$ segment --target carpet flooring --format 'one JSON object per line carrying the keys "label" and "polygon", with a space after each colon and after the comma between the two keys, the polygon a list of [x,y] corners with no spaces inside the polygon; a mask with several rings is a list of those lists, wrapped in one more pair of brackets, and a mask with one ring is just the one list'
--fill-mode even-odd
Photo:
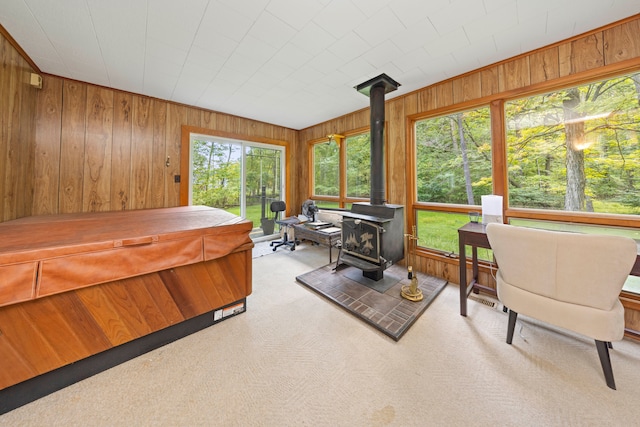
{"label": "carpet flooring", "polygon": [[422,314],[446,285],[447,281],[422,274],[418,274],[418,286],[423,294],[423,300],[416,302],[407,300],[401,296],[401,286],[410,284],[405,268],[398,265],[394,265],[384,271],[384,278],[377,282],[362,276],[362,271],[354,267],[341,266],[334,271],[335,264],[329,264],[322,267],[296,277],[297,281],[311,289],[396,341],[398,341]]}

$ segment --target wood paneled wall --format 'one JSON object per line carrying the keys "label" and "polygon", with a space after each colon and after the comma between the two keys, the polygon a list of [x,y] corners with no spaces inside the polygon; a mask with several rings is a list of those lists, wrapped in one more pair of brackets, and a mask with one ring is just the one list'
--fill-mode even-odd
{"label": "wood paneled wall", "polygon": [[35,139],[35,118],[33,113],[36,107],[36,97],[38,89],[30,86],[30,75],[34,71],[28,63],[4,36],[0,31],[0,221],[4,221],[30,215],[33,201],[33,174]]}
{"label": "wood paneled wall", "polygon": [[[469,108],[476,105],[486,105],[507,98],[535,92],[545,91],[582,79],[595,79],[622,72],[640,69],[640,14],[618,23],[557,44],[492,65],[424,88],[406,95],[388,100],[385,107],[386,124],[387,198],[389,202],[407,205],[407,221],[411,219],[413,215],[408,204],[411,200],[408,191],[412,191],[407,164],[411,164],[407,156],[412,156],[407,146],[412,130],[412,119],[421,115],[440,114],[451,110]],[[331,133],[347,133],[351,130],[369,126],[369,109],[364,109],[300,131],[299,139],[301,144],[324,137]],[[418,266],[420,271],[458,283],[459,279],[457,260],[423,254]],[[304,183],[300,186],[301,197],[307,197],[310,175],[300,173]],[[297,159],[298,172],[308,170],[308,156],[301,155]],[[492,286],[493,279],[489,273],[483,272],[479,282]]]}
{"label": "wood paneled wall", "polygon": [[33,215],[46,214],[123,210],[179,206],[180,201],[179,184],[175,182],[176,175],[180,175],[180,150],[182,125],[222,132],[238,137],[262,137],[285,142],[294,152],[297,132],[287,128],[177,104],[52,76],[45,76],[43,89],[38,93],[34,199]]}

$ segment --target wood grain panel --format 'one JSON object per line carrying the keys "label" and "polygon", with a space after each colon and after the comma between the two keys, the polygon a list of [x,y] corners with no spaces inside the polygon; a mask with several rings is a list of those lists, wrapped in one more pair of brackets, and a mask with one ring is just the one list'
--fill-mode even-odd
{"label": "wood grain panel", "polygon": [[114,111],[113,132],[112,151],[111,158],[112,162],[111,169],[111,193],[110,204],[112,210],[128,210],[131,197],[131,164],[133,113],[133,99],[132,95],[121,92],[115,92],[114,97]]}
{"label": "wood grain panel", "polygon": [[[249,282],[246,277],[243,277],[248,266],[245,256],[246,252],[241,252],[232,254],[226,257],[202,265],[202,285],[203,291],[207,296],[210,302],[214,306],[219,306],[225,301],[231,301],[240,299],[242,295],[251,293],[251,288],[247,289],[244,282]],[[204,280],[208,276],[208,281]]]}
{"label": "wood grain panel", "polygon": [[488,97],[493,95],[499,93],[499,71],[498,66],[493,66],[491,67],[485,68],[480,71],[481,79],[481,95],[484,97]]}
{"label": "wood grain panel", "polygon": [[417,96],[418,106],[419,111],[428,111],[437,108],[438,103],[437,102],[436,89],[432,86],[417,92]]}
{"label": "wood grain panel", "polygon": [[[180,163],[178,158],[171,159],[171,155],[167,155],[166,145],[167,121],[167,103],[157,100],[153,100],[153,135],[151,175],[151,188],[152,192],[151,197],[151,208],[169,207],[165,203],[165,190],[166,170],[170,167],[171,161]],[[165,166],[168,160],[169,166]]]}
{"label": "wood grain panel", "polygon": [[83,212],[111,211],[110,199],[111,195],[111,165],[113,121],[113,91],[95,86],[89,85],[87,89],[86,142],[85,147],[83,205]]}
{"label": "wood grain panel", "polygon": [[13,346],[9,340],[4,335],[0,334],[0,360],[2,360],[3,366],[10,366],[12,369],[0,369],[0,390],[12,385],[26,380],[39,374],[34,367],[29,364]]}
{"label": "wood grain panel", "polygon": [[160,276],[168,290],[174,299],[184,317],[188,319],[205,312],[207,308],[207,301],[206,296],[200,287],[191,285],[195,283],[192,269],[178,268],[161,271]]}
{"label": "wood grain panel", "polygon": [[[91,349],[87,347],[83,341],[79,339],[75,331],[75,324],[68,323],[68,313],[60,311],[60,307],[56,305],[54,299],[41,299],[32,302],[25,311],[26,315],[29,320],[29,324],[38,329],[42,336],[47,337],[47,342],[56,354],[64,364],[68,364],[91,355]],[[41,321],[46,318],[46,322]]]}
{"label": "wood grain panel", "polygon": [[124,320],[120,318],[118,310],[114,306],[108,295],[104,290],[110,286],[106,284],[81,289],[73,292],[76,294],[93,318],[108,339],[111,346],[115,346],[130,341],[137,337],[128,327]]}
{"label": "wood grain panel", "polygon": [[566,76],[604,66],[604,45],[602,33],[596,33],[591,35],[574,40],[570,42],[559,45],[559,56],[560,76]]}
{"label": "wood grain panel", "polygon": [[0,105],[1,128],[0,141],[0,194],[0,205],[0,220],[6,220],[18,218],[30,214],[32,205],[32,185],[33,151],[35,147],[35,123],[33,117],[36,95],[33,88],[28,85],[30,70],[22,57],[9,43],[5,41],[0,52],[2,64],[2,74],[0,78],[0,93],[5,94]]}
{"label": "wood grain panel", "polygon": [[47,298],[47,300],[57,307],[62,314],[64,312],[67,323],[73,327],[73,331],[78,338],[82,343],[83,347],[87,349],[92,355],[111,348],[111,344],[108,338],[79,296],[77,292],[68,292],[56,295]]}
{"label": "wood grain panel", "polygon": [[[0,389],[4,388],[140,337],[195,316],[221,307],[245,298],[251,291],[251,249],[247,248],[218,259],[104,284],[0,308],[0,359],[12,369],[0,369]],[[189,315],[183,316],[181,310]]]}
{"label": "wood grain panel", "polygon": [[[388,160],[387,163],[387,179],[385,184],[387,189],[387,199],[390,203],[399,204],[403,204],[405,199],[406,192],[407,166],[404,126],[405,119],[403,98],[391,100],[385,108],[388,124],[388,128],[386,142],[387,145],[386,150]],[[392,181],[396,185],[391,185]]]}
{"label": "wood grain panel", "polygon": [[56,214],[59,210],[59,180],[61,160],[60,153],[62,106],[63,80],[52,76],[43,76],[43,88],[38,93],[36,113],[36,140],[34,178],[34,192],[33,215]]}
{"label": "wood grain panel", "polygon": [[481,75],[478,73],[471,73],[460,78],[454,79],[452,83],[453,85],[453,95],[454,103],[461,103],[481,97],[482,93],[481,92],[482,87],[481,80]]}
{"label": "wood grain panel", "polygon": [[15,219],[9,214],[4,212],[4,198],[7,186],[10,182],[9,177],[6,173],[8,160],[8,147],[10,115],[8,114],[10,110],[11,94],[10,86],[11,64],[10,58],[12,47],[8,41],[0,34],[0,94],[7,94],[0,97],[0,201],[0,206],[3,212],[0,215],[0,221],[5,221],[11,219]]}
{"label": "wood grain panel", "polygon": [[185,318],[180,311],[175,300],[173,298],[161,279],[160,274],[149,274],[151,275],[140,276],[144,281],[145,286],[162,315],[167,321],[171,325],[178,323],[186,319]]}
{"label": "wood grain panel", "polygon": [[51,346],[48,339],[37,328],[37,324],[32,324],[25,309],[21,304],[4,307],[0,312],[0,325],[2,325],[3,336],[12,348],[16,350],[28,365],[32,367],[39,374],[46,372],[64,364],[64,362],[54,350]]}
{"label": "wood grain panel", "polygon": [[83,206],[83,193],[85,142],[86,122],[86,101],[87,85],[75,81],[65,80],[63,86],[60,170],[59,213],[69,213],[82,212]]}
{"label": "wood grain panel", "polygon": [[608,29],[603,32],[604,48],[604,64],[608,65],[634,58],[640,57],[640,18],[636,19]]}
{"label": "wood grain panel", "polygon": [[560,77],[558,47],[555,47],[537,51],[531,54],[529,58],[530,72],[530,83],[533,84],[549,81]]}
{"label": "wood grain panel", "polygon": [[152,331],[159,330],[171,325],[171,324],[159,308],[156,303],[145,284],[146,276],[140,276],[128,279],[127,282],[127,292],[134,305],[143,317],[144,321]]}
{"label": "wood grain panel", "polygon": [[522,57],[503,63],[498,66],[499,80],[499,88],[501,92],[517,89],[530,85],[529,64],[529,57]]}
{"label": "wood grain panel", "polygon": [[107,286],[100,287],[111,303],[118,317],[126,326],[127,330],[131,333],[133,338],[144,336],[152,332],[153,330],[146,321],[135,301],[131,296],[128,287],[131,282],[123,279],[122,281],[112,282]]}
{"label": "wood grain panel", "polygon": [[136,141],[132,148],[132,158],[131,162],[132,166],[131,187],[130,193],[132,197],[130,204],[131,209],[140,209],[151,208],[151,194],[152,170],[151,163],[153,156],[153,120],[151,103],[152,99],[140,96],[133,96],[133,114],[132,141]]}
{"label": "wood grain panel", "polygon": [[[165,181],[165,200],[167,206],[171,206],[188,205],[188,188],[181,194],[181,185],[174,182],[176,176],[180,176],[181,170],[185,166],[181,163],[184,161],[188,171],[188,164],[189,158],[181,159],[182,126],[187,120],[187,112],[185,107],[174,104],[169,104],[167,116],[167,135],[166,154],[173,159],[170,166],[166,171],[167,177]],[[185,182],[188,182],[188,177],[185,176]]]}
{"label": "wood grain panel", "polygon": [[437,108],[442,108],[453,104],[453,88],[452,81],[447,81],[442,83],[441,83],[434,86],[436,95]]}

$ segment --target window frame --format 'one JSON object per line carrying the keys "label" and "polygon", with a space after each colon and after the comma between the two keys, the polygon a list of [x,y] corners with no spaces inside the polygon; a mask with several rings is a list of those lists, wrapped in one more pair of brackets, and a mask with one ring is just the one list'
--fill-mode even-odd
{"label": "window frame", "polygon": [[[339,196],[334,196],[316,195],[314,191],[315,189],[315,176],[314,149],[315,145],[328,142],[328,136],[321,138],[308,141],[307,145],[308,163],[311,171],[311,177],[308,184],[308,192],[309,198],[318,202],[323,202],[338,203],[339,209],[346,209],[351,204],[357,202],[368,202],[371,198],[348,197],[346,193],[347,191],[347,166],[346,139],[352,137],[366,133],[370,133],[370,129],[368,126],[340,133],[343,137],[339,137],[335,138],[339,145]],[[384,143],[386,152],[388,147],[386,133],[385,131],[385,139]],[[385,157],[385,172],[388,172],[388,165]],[[388,188],[387,182],[385,178],[385,188]],[[386,178],[389,173],[385,173]]]}

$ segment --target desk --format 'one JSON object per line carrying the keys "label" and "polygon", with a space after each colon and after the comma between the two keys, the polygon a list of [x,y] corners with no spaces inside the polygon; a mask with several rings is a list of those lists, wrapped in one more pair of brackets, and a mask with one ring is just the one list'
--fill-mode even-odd
{"label": "desk", "polygon": [[[491,249],[486,232],[486,225],[479,223],[469,223],[458,229],[459,240],[460,298],[460,315],[467,316],[467,298],[471,291],[481,289],[488,291],[495,294],[495,290],[491,288],[479,285],[477,282],[478,274],[478,264],[477,247]],[[472,267],[473,277],[467,286],[466,261],[466,245],[472,246]]]}
{"label": "desk", "polygon": [[296,224],[294,227],[296,240],[308,240],[320,244],[329,246],[329,262],[332,263],[332,248],[341,238],[341,231],[337,231],[329,233],[319,230],[315,230],[306,226],[303,224]]}

